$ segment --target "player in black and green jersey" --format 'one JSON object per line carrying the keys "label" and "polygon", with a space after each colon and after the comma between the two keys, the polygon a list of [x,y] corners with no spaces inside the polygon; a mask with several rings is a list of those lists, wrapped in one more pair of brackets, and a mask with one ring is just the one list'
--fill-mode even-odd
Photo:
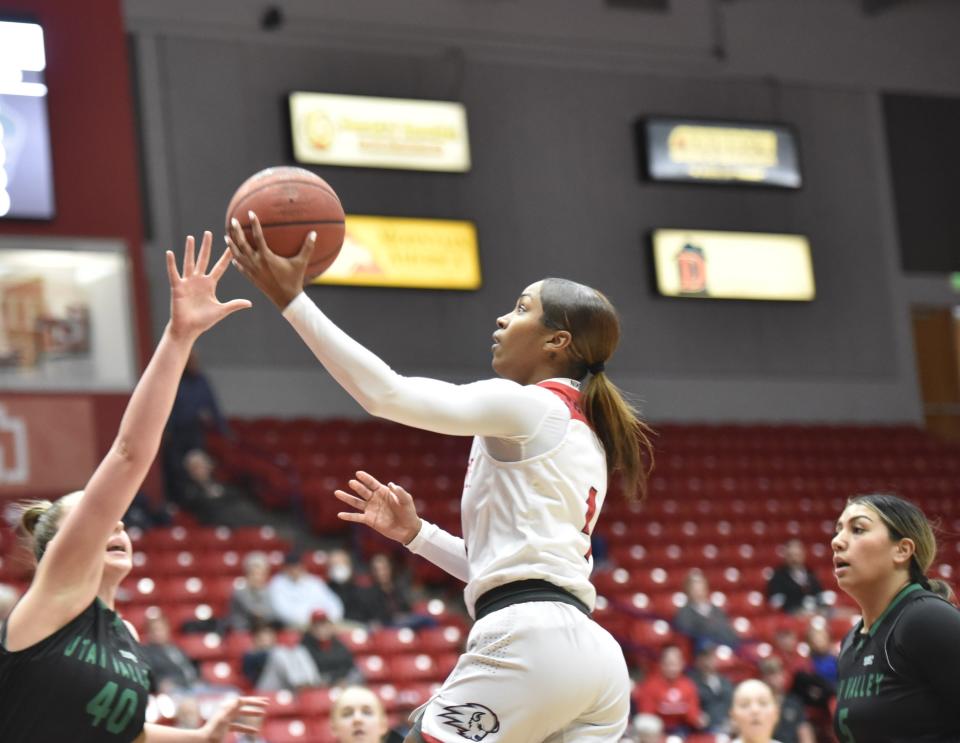
{"label": "player in black and green jersey", "polygon": [[213,236],[208,232],[195,259],[193,238],[188,238],[181,277],[171,251],[166,255],[171,291],[171,318],[149,364],[132,395],[112,447],[83,490],[52,503],[36,502],[25,506],[21,523],[31,539],[38,564],[31,586],[0,627],[0,740],[4,743],[130,743],[186,743],[190,741],[222,742],[230,729],[256,730],[233,722],[241,715],[262,715],[263,700],[245,697],[231,701],[200,730],[178,730],[144,723],[150,672],[132,633],[113,609],[117,587],[132,568],[132,547],[121,520],[154,459],[175,392],[193,343],[203,332],[234,311],[250,305],[246,299],[220,303],[214,295],[218,281],[229,265],[228,250],[207,274]]}
{"label": "player in black and green jersey", "polygon": [[838,664],[839,676],[834,728],[840,743],[957,743],[960,739],[960,611],[946,600],[953,595],[946,583],[925,577],[936,554],[935,536],[923,512],[911,503],[892,495],[867,495],[850,499],[839,520],[832,544],[837,584],[859,604],[863,618],[844,640]]}

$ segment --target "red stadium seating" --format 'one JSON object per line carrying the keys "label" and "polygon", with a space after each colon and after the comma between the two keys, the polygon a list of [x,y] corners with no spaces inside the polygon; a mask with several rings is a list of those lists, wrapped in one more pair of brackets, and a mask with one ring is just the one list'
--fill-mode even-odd
{"label": "red stadium seating", "polygon": [[393,680],[393,674],[390,666],[384,657],[377,655],[359,655],[355,657],[355,664],[362,674],[368,683],[383,683]]}
{"label": "red stadium seating", "polygon": [[[870,489],[892,489],[921,503],[932,517],[942,516],[947,533],[960,531],[960,449],[906,426],[665,425],[658,426],[657,448],[661,451],[646,503],[631,503],[611,488],[594,534],[608,545],[607,561],[593,576],[600,598],[594,617],[621,641],[630,660],[647,665],[662,644],[681,638],[656,619],[672,620],[686,573],[695,566],[703,570],[714,593],[745,642],[742,654],[727,657],[720,666],[735,678],[750,671],[783,620],[766,605],[764,591],[770,569],[782,562],[782,542],[797,536],[808,545],[808,563],[828,590],[837,590],[828,554],[832,526],[848,494]],[[258,420],[232,422],[239,444],[213,438],[223,476],[254,484],[259,497],[270,507],[285,507],[300,497],[309,523],[319,534],[350,537],[363,556],[383,551],[408,565],[416,582],[455,594],[463,587],[448,574],[371,532],[336,520],[335,513],[344,507],[331,494],[360,466],[371,467],[408,487],[426,517],[459,534],[459,498],[469,440],[421,432],[381,421]],[[271,529],[200,526],[182,513],[173,527],[131,533],[135,546],[135,569],[118,594],[118,608],[142,633],[147,616],[162,610],[176,633],[185,622],[224,616],[245,556],[254,549],[267,552],[275,566],[290,544]],[[413,706],[447,675],[462,648],[470,625],[461,612],[436,599],[417,603],[414,612],[435,619],[440,626],[415,632],[398,629],[346,632],[343,637],[366,676],[393,712]],[[218,643],[205,634],[176,636],[187,652],[201,660],[201,673],[209,682],[246,688],[237,664],[251,641],[248,633],[232,632]],[[278,740],[328,740],[331,697],[325,690],[310,690],[271,714]],[[25,583],[31,569],[10,557],[14,542],[8,529],[0,529],[0,581]],[[947,579],[960,575],[960,541],[947,540],[935,568]],[[846,614],[828,621],[832,638],[839,639],[852,624]],[[309,555],[307,568],[322,575],[326,566]],[[854,605],[840,592],[836,602],[845,611]]]}
{"label": "red stadium seating", "polygon": [[328,733],[323,728],[330,726],[315,722],[308,718],[283,718],[281,719],[268,719],[264,722],[261,732],[262,737],[271,743],[315,743]]}
{"label": "red stadium seating", "polygon": [[393,628],[384,628],[372,634],[371,642],[374,653],[386,656],[395,654],[416,652],[417,648],[417,635],[412,629],[406,628],[397,629]]}
{"label": "red stadium seating", "polygon": [[[419,682],[442,681],[452,668],[449,658],[442,656],[435,657],[425,653],[397,654],[388,659],[389,665],[389,678],[395,682]],[[453,665],[455,665],[457,656],[453,654]]]}

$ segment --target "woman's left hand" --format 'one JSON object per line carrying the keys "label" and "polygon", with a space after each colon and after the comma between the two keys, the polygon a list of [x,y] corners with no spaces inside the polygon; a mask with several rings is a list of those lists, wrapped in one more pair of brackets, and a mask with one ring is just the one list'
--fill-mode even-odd
{"label": "woman's left hand", "polygon": [[208,743],[222,743],[231,731],[255,734],[259,731],[269,700],[263,697],[241,696],[232,699],[224,703],[219,711],[211,717],[200,730],[202,740]]}

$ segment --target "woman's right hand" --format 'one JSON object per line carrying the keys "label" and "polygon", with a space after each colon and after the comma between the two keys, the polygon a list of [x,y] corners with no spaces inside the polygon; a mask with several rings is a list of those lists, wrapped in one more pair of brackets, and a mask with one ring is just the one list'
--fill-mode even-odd
{"label": "woman's right hand", "polygon": [[252,240],[248,240],[240,224],[235,218],[230,221],[229,234],[224,237],[233,256],[233,261],[239,271],[269,298],[281,311],[303,291],[306,271],[317,238],[316,231],[309,231],[297,255],[287,258],[275,254],[268,245],[261,225],[255,213],[251,211],[249,215],[251,226]]}
{"label": "woman's right hand", "polygon": [[238,310],[251,307],[250,300],[236,299],[223,303],[216,298],[217,284],[230,265],[230,253],[227,249],[208,272],[212,246],[212,232],[205,231],[198,256],[195,256],[195,241],[193,236],[187,236],[181,274],[178,270],[175,256],[172,251],[166,251],[166,260],[171,296],[170,302],[171,314],[168,328],[173,336],[193,341],[201,334],[227,316]]}
{"label": "woman's right hand", "polygon": [[364,524],[388,538],[406,545],[416,537],[421,527],[421,521],[417,514],[412,496],[402,487],[393,483],[384,485],[371,475],[363,471],[358,471],[355,479],[349,480],[349,486],[356,495],[340,490],[335,491],[336,498],[357,510],[338,513],[338,518],[345,521]]}

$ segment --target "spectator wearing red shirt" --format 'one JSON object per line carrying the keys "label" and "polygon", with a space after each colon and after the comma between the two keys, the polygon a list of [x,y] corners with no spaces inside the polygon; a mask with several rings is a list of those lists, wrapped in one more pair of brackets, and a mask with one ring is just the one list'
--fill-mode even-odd
{"label": "spectator wearing red shirt", "polygon": [[657,715],[663,722],[665,732],[669,734],[683,734],[703,728],[704,722],[696,686],[692,680],[684,675],[684,658],[681,649],[674,645],[667,645],[662,650],[658,671],[653,672],[634,691],[634,701],[638,712]]}

